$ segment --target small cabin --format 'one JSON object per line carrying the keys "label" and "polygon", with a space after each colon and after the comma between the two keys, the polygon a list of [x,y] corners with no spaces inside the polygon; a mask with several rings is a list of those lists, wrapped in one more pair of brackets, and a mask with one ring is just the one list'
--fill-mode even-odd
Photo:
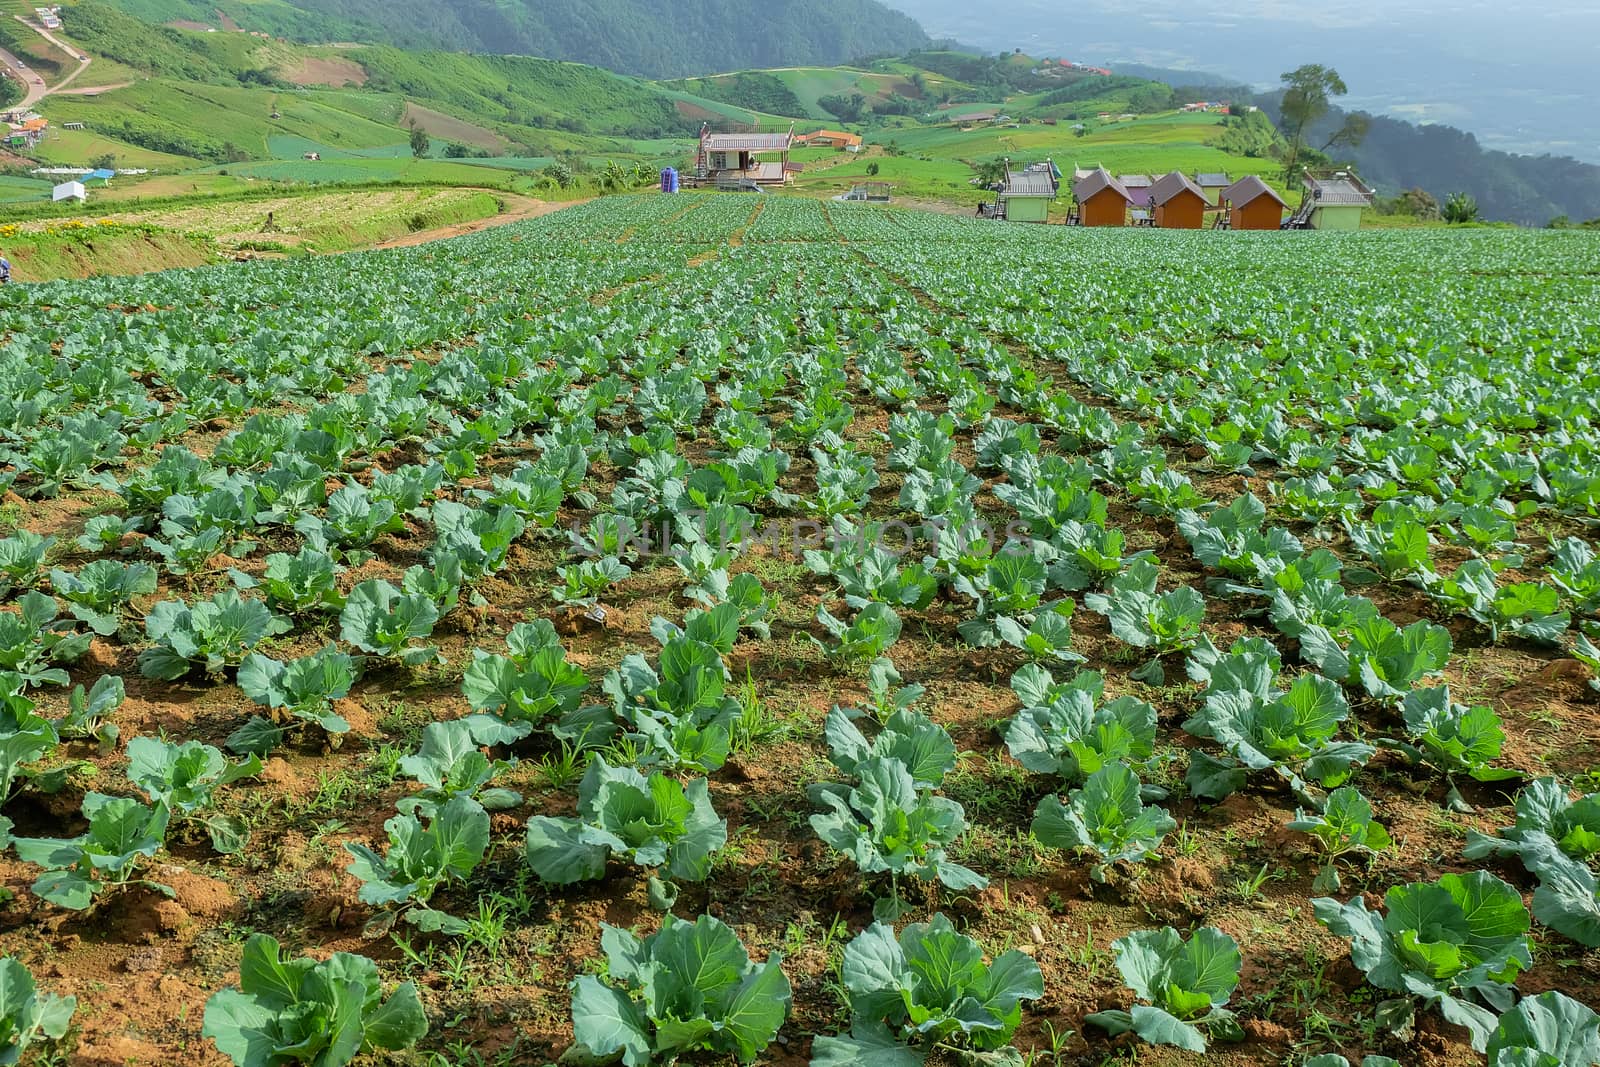
{"label": "small cabin", "polygon": [[1133,202],[1128,190],[1101,166],[1088,172],[1074,183],[1073,195],[1077,205],[1077,224],[1086,227],[1119,227],[1125,225],[1128,210]]}
{"label": "small cabin", "polygon": [[1301,209],[1295,217],[1297,226],[1320,230],[1353,231],[1360,229],[1362,211],[1371,206],[1373,193],[1361,180],[1348,172],[1341,171],[1323,179],[1307,174],[1303,179],[1305,190]]}
{"label": "small cabin", "polygon": [[81,202],[86,200],[87,194],[86,189],[81,181],[74,180],[56,185],[52,192],[52,202],[58,202],[75,199]]}
{"label": "small cabin", "polygon": [[1277,230],[1281,228],[1286,203],[1281,196],[1256,175],[1249,175],[1232,184],[1222,192],[1221,199],[1227,211],[1228,228],[1234,230]]}
{"label": "small cabin", "polygon": [[1214,207],[1219,206],[1222,191],[1230,187],[1233,183],[1225,172],[1196,173],[1195,183],[1202,191],[1210,205]]}
{"label": "small cabin", "polygon": [[1029,165],[1020,171],[1013,170],[1007,161],[1004,180],[997,190],[997,217],[1016,222],[1047,223],[1050,204],[1056,199],[1059,191],[1060,173],[1051,160],[1044,163]]}
{"label": "small cabin", "polygon": [[1154,226],[1165,229],[1199,229],[1203,226],[1205,213],[1209,203],[1198,185],[1181,172],[1175,171],[1162,177],[1151,186],[1150,197],[1154,205]]}
{"label": "small cabin", "polygon": [[[695,175],[698,180],[714,182],[720,188],[753,184],[757,186],[781,186],[793,182],[793,172],[788,166],[788,153],[795,140],[792,124],[788,132],[765,132],[713,133],[706,124],[700,132]],[[778,161],[762,161],[755,158],[758,154],[778,153]]]}

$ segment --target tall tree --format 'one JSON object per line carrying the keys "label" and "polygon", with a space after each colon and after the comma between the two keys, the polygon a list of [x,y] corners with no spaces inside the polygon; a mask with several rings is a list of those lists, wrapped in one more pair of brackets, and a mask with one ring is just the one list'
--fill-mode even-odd
{"label": "tall tree", "polygon": [[418,126],[413,126],[410,136],[410,145],[414,158],[425,158],[431,150],[431,141],[428,134]]}
{"label": "tall tree", "polygon": [[1371,116],[1362,112],[1353,112],[1346,115],[1344,121],[1332,134],[1321,147],[1320,152],[1327,153],[1332,149],[1353,150],[1361,145],[1371,128]]}
{"label": "tall tree", "polygon": [[1318,64],[1306,64],[1281,75],[1284,91],[1280,108],[1283,121],[1290,131],[1291,147],[1285,170],[1287,178],[1293,180],[1296,175],[1300,153],[1304,146],[1304,133],[1307,128],[1328,112],[1333,98],[1345,95],[1348,90],[1337,70]]}

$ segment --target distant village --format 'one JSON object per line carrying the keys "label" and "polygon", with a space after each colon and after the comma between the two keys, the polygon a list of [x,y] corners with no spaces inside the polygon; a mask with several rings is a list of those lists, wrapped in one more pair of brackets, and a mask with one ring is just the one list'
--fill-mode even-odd
{"label": "distant village", "polygon": [[1046,59],[1039,60],[1037,65],[1030,72],[1034,77],[1049,78],[1060,78],[1072,74],[1086,74],[1096,76],[1109,77],[1112,73],[1109,69],[1076,63],[1066,59]]}
{"label": "distant village", "polygon": [[[1001,180],[989,187],[995,201],[979,205],[977,216],[997,221],[1049,224],[1053,204],[1067,200],[1066,226],[1264,231],[1309,229],[1347,231],[1360,229],[1363,212],[1372,206],[1375,192],[1349,171],[1304,175],[1302,203],[1293,210],[1283,196],[1257,175],[1233,176],[1225,172],[1112,175],[1102,164],[1074,165],[1069,186],[1058,164],[1049,159],[1015,166],[1007,159]],[[789,151],[802,147],[828,147],[852,153],[862,150],[861,136],[831,129],[805,134],[752,130],[720,132],[703,125],[693,163],[681,176],[674,167],[663,172],[662,191],[674,192],[682,185],[740,192],[761,192],[792,185],[805,164],[789,160]],[[835,199],[877,202],[889,201],[887,183],[875,182],[855,188]]]}

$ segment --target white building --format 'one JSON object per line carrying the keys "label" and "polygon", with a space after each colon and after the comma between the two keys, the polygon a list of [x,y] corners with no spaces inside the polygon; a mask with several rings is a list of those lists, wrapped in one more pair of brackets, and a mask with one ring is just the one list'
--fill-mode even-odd
{"label": "white building", "polygon": [[51,201],[56,202],[71,199],[86,201],[86,188],[82,182],[74,180],[60,184],[54,187]]}

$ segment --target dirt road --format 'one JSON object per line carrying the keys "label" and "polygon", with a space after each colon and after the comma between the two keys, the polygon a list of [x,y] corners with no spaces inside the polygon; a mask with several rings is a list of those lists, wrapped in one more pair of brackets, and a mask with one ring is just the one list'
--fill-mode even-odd
{"label": "dirt road", "polygon": [[75,96],[91,96],[113,91],[131,86],[133,82],[125,81],[106,85],[75,87],[63,89],[59,87],[50,90],[50,95]]}
{"label": "dirt road", "polygon": [[555,202],[543,201],[511,194],[495,193],[505,204],[505,210],[496,215],[438,228],[419,231],[378,244],[377,249],[413,247],[436,241],[469,234],[543,216],[585,202],[581,200]]}

